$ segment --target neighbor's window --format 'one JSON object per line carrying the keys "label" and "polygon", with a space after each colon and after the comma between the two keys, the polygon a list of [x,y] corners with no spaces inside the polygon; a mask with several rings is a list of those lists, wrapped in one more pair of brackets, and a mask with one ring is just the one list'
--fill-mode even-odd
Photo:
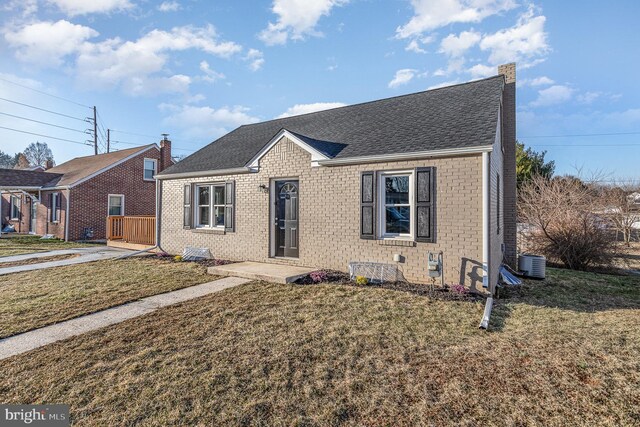
{"label": "neighbor's window", "polygon": [[58,222],[60,219],[60,193],[52,193],[51,196],[51,203],[50,210],[51,222]]}
{"label": "neighbor's window", "polygon": [[17,220],[19,219],[20,209],[20,198],[17,196],[11,196],[10,200],[11,204],[11,220]]}
{"label": "neighbor's window", "polygon": [[154,175],[156,174],[157,168],[157,160],[153,159],[144,159],[144,180],[154,180]]}
{"label": "neighbor's window", "polygon": [[109,195],[108,202],[108,216],[120,216],[124,215],[124,195]]}
{"label": "neighbor's window", "polygon": [[217,184],[215,185],[200,185],[196,187],[197,214],[196,223],[196,227],[218,227],[223,228],[225,225],[224,217],[225,213],[225,184]]}
{"label": "neighbor's window", "polygon": [[412,236],[412,221],[411,216],[413,201],[412,173],[385,173],[381,175],[380,183],[381,217],[381,229],[383,237],[408,237]]}

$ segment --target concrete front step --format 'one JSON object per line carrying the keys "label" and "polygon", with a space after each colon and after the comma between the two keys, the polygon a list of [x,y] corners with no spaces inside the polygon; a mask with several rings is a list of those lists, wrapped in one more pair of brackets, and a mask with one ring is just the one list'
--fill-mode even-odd
{"label": "concrete front step", "polygon": [[284,284],[293,282],[299,278],[304,276],[315,270],[314,268],[291,266],[285,265],[254,262],[242,262],[213,267],[208,267],[208,273],[221,276],[231,276],[257,280],[261,280],[276,283],[280,283]]}

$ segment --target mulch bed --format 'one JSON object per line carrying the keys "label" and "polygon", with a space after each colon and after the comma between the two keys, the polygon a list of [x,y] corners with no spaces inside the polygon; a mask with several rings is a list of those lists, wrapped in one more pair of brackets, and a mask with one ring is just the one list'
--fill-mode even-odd
{"label": "mulch bed", "polygon": [[426,284],[418,284],[400,281],[396,282],[370,283],[366,285],[359,285],[349,279],[349,275],[343,272],[323,269],[325,270],[317,270],[326,274],[326,280],[319,282],[314,282],[310,274],[295,281],[295,284],[304,285],[327,284],[332,284],[352,286],[360,288],[380,288],[410,293],[435,299],[451,301],[468,301],[472,302],[479,301],[483,301],[484,297],[478,294],[470,293],[460,293],[438,287],[432,290],[430,285]]}

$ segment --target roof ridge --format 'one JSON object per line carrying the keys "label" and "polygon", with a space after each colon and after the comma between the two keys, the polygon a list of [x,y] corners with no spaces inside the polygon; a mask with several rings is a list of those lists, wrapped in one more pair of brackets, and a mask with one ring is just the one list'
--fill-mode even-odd
{"label": "roof ridge", "polygon": [[271,119],[258,122],[241,125],[237,129],[258,124],[267,123],[276,121],[289,119],[295,117],[299,117],[331,111],[374,103],[384,101],[417,95],[429,92],[433,92],[441,90],[469,84],[473,84],[488,80],[505,77],[502,75],[496,75],[480,79],[463,82],[441,87],[405,94],[392,96],[390,97],[361,102],[327,109],[316,111],[285,117]]}

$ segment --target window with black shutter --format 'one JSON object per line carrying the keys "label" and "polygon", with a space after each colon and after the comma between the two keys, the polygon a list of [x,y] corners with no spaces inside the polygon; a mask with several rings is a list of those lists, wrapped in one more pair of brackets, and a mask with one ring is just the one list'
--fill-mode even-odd
{"label": "window with black shutter", "polygon": [[235,191],[235,181],[227,181],[225,184],[225,206],[224,223],[225,231],[233,232],[235,228],[235,211],[234,207]]}
{"label": "window with black shutter", "polygon": [[435,167],[424,167],[422,168],[416,168],[415,173],[416,186],[415,197],[415,207],[416,211],[415,218],[415,240],[419,242],[435,242],[435,229],[436,214],[435,206],[436,200],[435,171]]}
{"label": "window with black shutter", "polygon": [[376,185],[375,172],[371,171],[361,173],[360,210],[361,215],[360,222],[360,235],[361,239],[375,239],[376,205]]}

